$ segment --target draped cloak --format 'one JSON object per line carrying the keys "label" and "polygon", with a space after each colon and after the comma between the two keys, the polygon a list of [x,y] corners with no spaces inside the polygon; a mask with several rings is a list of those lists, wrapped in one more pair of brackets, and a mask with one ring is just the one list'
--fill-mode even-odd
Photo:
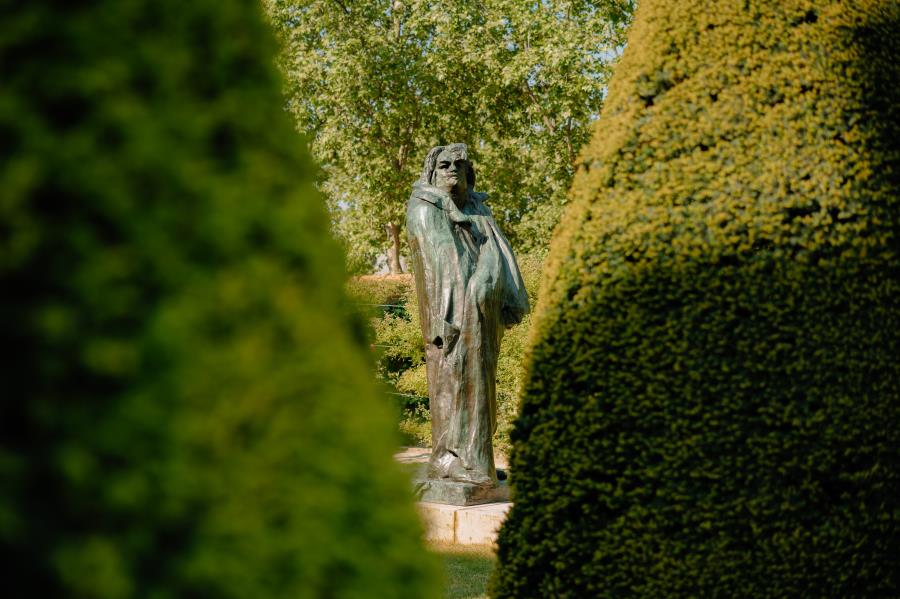
{"label": "draped cloak", "polygon": [[496,484],[496,472],[493,459],[492,436],[496,428],[496,372],[500,343],[504,329],[519,322],[529,310],[529,302],[517,263],[508,242],[485,205],[486,194],[470,191],[466,205],[460,211],[471,222],[461,223],[450,215],[456,210],[448,193],[419,180],[415,185],[407,206],[407,225],[425,348],[432,431],[432,451],[428,471],[429,478],[446,478],[483,484]]}

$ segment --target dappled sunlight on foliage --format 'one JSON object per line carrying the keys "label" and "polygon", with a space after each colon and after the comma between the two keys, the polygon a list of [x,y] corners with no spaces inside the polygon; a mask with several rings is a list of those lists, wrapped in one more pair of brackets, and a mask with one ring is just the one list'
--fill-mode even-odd
{"label": "dappled sunlight on foliage", "polygon": [[495,597],[683,596],[895,596],[900,592],[898,499],[900,491],[900,217],[900,4],[892,0],[841,1],[763,0],[732,2],[643,0],[603,111],[574,182],[571,202],[554,240],[534,327],[520,416],[511,435],[514,506],[500,535]]}
{"label": "dappled sunlight on foliage", "polygon": [[[263,0],[270,18],[283,43],[281,66],[285,75],[288,108],[300,129],[310,136],[313,155],[324,167],[322,186],[328,198],[335,231],[347,247],[353,272],[370,273],[376,256],[389,246],[383,227],[391,221],[401,228],[410,185],[419,177],[423,158],[432,146],[458,142],[467,144],[482,183],[478,188],[491,194],[491,211],[519,254],[545,248],[566,198],[579,149],[588,139],[590,125],[602,103],[611,66],[618,56],[635,2],[631,0],[598,0],[587,2],[484,0],[477,2],[434,2],[427,0]],[[398,235],[405,248],[406,233]]]}

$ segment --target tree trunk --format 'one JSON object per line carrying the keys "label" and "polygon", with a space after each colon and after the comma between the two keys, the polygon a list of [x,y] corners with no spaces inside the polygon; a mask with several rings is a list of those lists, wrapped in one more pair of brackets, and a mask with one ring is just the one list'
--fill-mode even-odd
{"label": "tree trunk", "polygon": [[385,225],[385,229],[388,235],[391,245],[388,254],[388,264],[391,274],[402,274],[403,272],[400,260],[400,249],[399,228],[396,223],[391,222]]}

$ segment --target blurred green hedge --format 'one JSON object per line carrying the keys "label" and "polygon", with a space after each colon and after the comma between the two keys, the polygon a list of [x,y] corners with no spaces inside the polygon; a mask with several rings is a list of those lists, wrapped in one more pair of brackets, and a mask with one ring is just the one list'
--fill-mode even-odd
{"label": "blurred green hedge", "polygon": [[[398,406],[399,429],[408,445],[429,446],[431,442],[430,417],[428,410],[428,391],[425,365],[424,346],[419,320],[414,282],[411,275],[354,277],[348,282],[347,289],[357,313],[368,318],[370,346],[376,358],[378,378]],[[509,449],[509,434],[518,409],[518,399],[521,382],[524,348],[531,324],[530,314],[519,324],[505,332],[498,360],[497,381],[497,429],[493,440],[495,449],[505,454]],[[543,262],[543,254],[536,252],[518,257],[518,261],[528,292],[536,294]],[[532,306],[535,297],[531,295]]]}
{"label": "blurred green hedge", "polygon": [[751,597],[900,596],[900,253],[900,4],[892,0],[843,1],[763,0],[732,2],[647,0],[640,3],[628,44],[573,188],[573,199],[552,246],[528,360],[521,415],[512,434],[513,508],[500,534],[494,597],[698,596]]}
{"label": "blurred green hedge", "polygon": [[341,253],[331,238],[322,200],[313,187],[314,170],[286,115],[274,63],[275,48],[255,2],[108,1],[7,3],[0,9],[0,224],[1,328],[10,353],[4,361],[0,445],[0,537],[8,592],[24,597],[409,597],[434,597],[437,571],[422,547],[407,480],[390,457],[396,441],[386,400],[373,389],[361,321],[348,318]]}

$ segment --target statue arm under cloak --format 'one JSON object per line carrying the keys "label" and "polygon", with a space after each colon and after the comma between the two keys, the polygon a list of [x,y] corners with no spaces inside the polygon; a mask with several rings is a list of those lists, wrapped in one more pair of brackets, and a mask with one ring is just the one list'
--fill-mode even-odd
{"label": "statue arm under cloak", "polygon": [[460,324],[455,313],[456,290],[458,273],[456,249],[447,218],[439,208],[419,199],[411,198],[407,214],[407,228],[415,279],[420,318],[425,344],[432,344],[446,352],[451,351],[459,338]]}
{"label": "statue arm under cloak", "polygon": [[502,297],[501,302],[501,320],[507,328],[519,323],[530,310],[530,304],[526,289],[515,257],[509,242],[500,229],[493,217],[489,208],[483,203],[488,194],[478,193],[476,197],[478,201],[478,211],[484,218],[484,225],[490,228],[490,232],[501,258]]}

